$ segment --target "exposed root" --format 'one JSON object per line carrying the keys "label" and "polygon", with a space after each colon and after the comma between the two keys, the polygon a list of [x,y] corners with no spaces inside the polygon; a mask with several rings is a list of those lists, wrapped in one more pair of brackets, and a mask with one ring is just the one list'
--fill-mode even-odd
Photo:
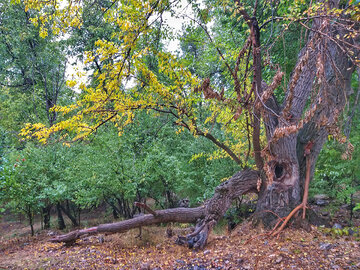
{"label": "exposed root", "polygon": [[196,226],[195,231],[191,233],[184,237],[185,236],[178,236],[176,243],[180,245],[184,245],[194,249],[196,249],[194,250],[203,249],[207,243],[208,238],[212,229],[215,225],[216,221],[213,220],[208,222],[202,221]]}
{"label": "exposed root", "polygon": [[249,239],[244,243],[245,245],[249,243],[253,240],[262,236],[270,236],[277,228],[282,221],[284,221],[285,217],[283,218],[282,218],[276,213],[270,210],[264,210],[264,212],[268,212],[273,214],[278,217],[278,220],[276,224],[271,231],[265,233],[259,234],[254,236]]}
{"label": "exposed root", "polygon": [[285,227],[292,217],[297,213],[299,209],[303,208],[303,204],[302,203],[299,205],[291,211],[291,213],[286,217],[284,221],[281,225],[279,229],[275,231],[274,230],[280,223],[279,221],[277,224],[272,231],[274,231],[269,235],[274,236],[278,236],[280,233]]}
{"label": "exposed root", "polygon": [[259,177],[258,172],[250,170],[245,170],[235,174],[233,177],[221,184],[216,188],[214,196],[204,204],[205,208],[205,217],[199,221],[198,221],[194,232],[186,236],[178,236],[176,243],[181,245],[185,245],[190,248],[199,249],[203,249],[207,242],[208,237],[212,229],[215,225],[224,215],[231,205],[232,201],[239,197],[241,195],[252,191],[256,193],[256,188]]}

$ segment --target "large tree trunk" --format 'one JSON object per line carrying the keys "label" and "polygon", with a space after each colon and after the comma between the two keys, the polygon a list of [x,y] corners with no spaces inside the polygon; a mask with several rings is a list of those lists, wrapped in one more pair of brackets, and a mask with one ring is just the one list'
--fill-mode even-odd
{"label": "large tree trunk", "polygon": [[268,145],[264,152],[266,163],[264,170],[264,179],[259,196],[256,212],[257,217],[266,226],[271,226],[280,217],[288,215],[294,207],[300,204],[303,195],[306,170],[306,157],[310,162],[310,180],[313,176],[315,164],[321,149],[329,134],[336,136],[340,135],[336,125],[339,115],[343,111],[353,71],[353,65],[349,60],[347,53],[348,48],[340,46],[332,37],[345,35],[346,31],[326,18],[317,19],[313,22],[312,31],[307,44],[300,53],[298,62],[293,72],[283,104],[280,108],[267,104],[280,117],[276,118],[267,111],[263,110],[263,116],[266,126]]}

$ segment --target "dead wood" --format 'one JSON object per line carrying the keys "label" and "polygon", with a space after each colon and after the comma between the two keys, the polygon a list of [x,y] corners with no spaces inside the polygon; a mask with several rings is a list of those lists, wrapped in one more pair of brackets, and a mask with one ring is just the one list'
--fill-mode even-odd
{"label": "dead wood", "polygon": [[130,219],[114,223],[104,224],[92,228],[77,230],[64,235],[57,236],[49,240],[52,242],[63,242],[68,245],[73,243],[83,235],[87,235],[101,233],[121,233],[132,229],[156,224],[173,222],[184,223],[193,223],[198,222],[194,232],[184,237],[179,237],[177,243],[186,245],[192,248],[203,248],[206,244],[210,232],[214,225],[220,220],[231,205],[232,201],[242,195],[251,192],[257,192],[257,184],[259,179],[259,175],[257,171],[247,170],[239,172],[229,179],[218,186],[213,197],[204,203],[204,205],[196,208],[177,208],[153,211],[151,210],[152,213],[140,216]]}

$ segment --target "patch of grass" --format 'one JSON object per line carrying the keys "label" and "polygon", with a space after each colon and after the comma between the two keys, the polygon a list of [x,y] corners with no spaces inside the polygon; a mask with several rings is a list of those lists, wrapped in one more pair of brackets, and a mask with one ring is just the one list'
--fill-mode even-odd
{"label": "patch of grass", "polygon": [[216,235],[223,235],[227,233],[228,229],[227,229],[228,227],[227,220],[223,218],[223,219],[220,220],[213,229],[213,233]]}

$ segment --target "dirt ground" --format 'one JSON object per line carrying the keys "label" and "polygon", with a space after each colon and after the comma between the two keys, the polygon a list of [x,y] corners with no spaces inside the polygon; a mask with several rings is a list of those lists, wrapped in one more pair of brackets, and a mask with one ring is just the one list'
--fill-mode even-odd
{"label": "dirt ground", "polygon": [[43,231],[34,237],[26,236],[8,238],[11,233],[19,235],[22,230],[27,230],[20,222],[6,223],[0,223],[1,232],[0,249],[0,269],[179,269],[183,270],[188,269],[200,270],[211,269],[360,269],[360,240],[358,236],[341,236],[324,233],[324,229],[313,227],[311,232],[289,228],[282,233],[278,239],[265,236],[262,229],[254,229],[248,224],[242,224],[230,233],[223,232],[213,233],[205,249],[200,251],[193,251],[173,243],[176,236],[167,239],[166,232],[166,227],[153,227],[143,228],[142,239],[135,238],[139,231],[134,230],[121,234],[117,234],[86,237],[78,241],[74,246],[66,247],[61,244],[55,244],[48,242],[54,231]]}
{"label": "dirt ground", "polygon": [[[190,270],[221,269],[251,269],[255,270],[280,269],[360,269],[360,211],[356,212],[349,225],[349,212],[344,208],[337,208],[330,205],[323,207],[312,207],[318,214],[329,221],[330,227],[336,223],[341,224],[345,229],[337,229],[313,227],[307,232],[301,229],[287,228],[278,239],[268,237],[263,229],[259,228],[254,229],[249,223],[240,224],[231,232],[227,232],[225,224],[217,227],[211,235],[205,250],[195,251],[175,244],[176,234],[183,234],[186,229],[183,225],[179,226],[171,224],[175,235],[169,239],[166,234],[167,226],[153,226],[142,229],[142,239],[136,238],[138,234],[137,229],[122,234],[102,235],[85,237],[77,241],[75,245],[68,247],[61,244],[55,244],[48,241],[54,235],[64,233],[56,230],[42,231],[39,220],[34,226],[37,233],[34,237],[30,237],[30,229],[25,220],[19,220],[18,216],[5,215],[0,221],[0,269],[130,269],[167,269]],[[109,223],[109,217],[103,215],[105,209],[98,209],[83,215],[82,226],[90,227],[105,221]],[[56,221],[55,215],[51,220]],[[351,229],[344,227],[350,225]]]}

